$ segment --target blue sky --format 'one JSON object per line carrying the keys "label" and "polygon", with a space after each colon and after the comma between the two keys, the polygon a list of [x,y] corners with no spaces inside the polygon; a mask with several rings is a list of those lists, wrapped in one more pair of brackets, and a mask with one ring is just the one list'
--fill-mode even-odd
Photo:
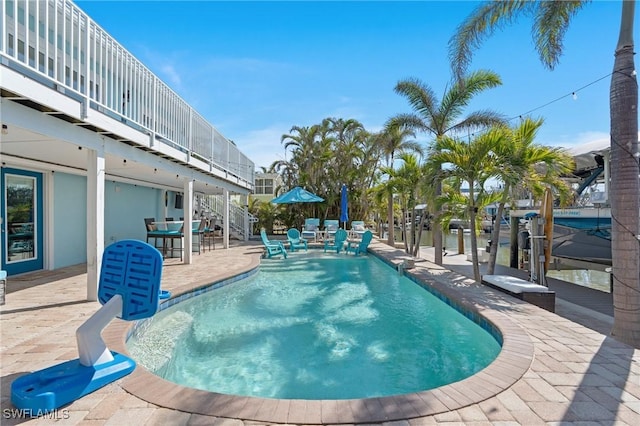
{"label": "blue sky", "polygon": [[[393,91],[398,80],[415,77],[428,84],[440,97],[451,80],[446,45],[458,25],[479,3],[467,1],[412,1],[408,2],[260,1],[108,1],[86,0],[76,2],[95,21],[174,90],[255,162],[258,169],[286,156],[281,139],[292,127],[314,125],[329,117],[358,119],[369,131],[379,131],[391,116],[411,111],[406,100]],[[595,1],[577,14],[565,37],[564,54],[555,70],[549,72],[540,62],[532,44],[529,20],[524,19],[489,38],[476,53],[470,69],[491,69],[501,76],[504,85],[480,94],[466,110],[493,109],[511,118],[526,114],[546,119],[537,140],[541,144],[570,148],[585,143],[609,138],[609,86],[620,19],[621,1]],[[417,140],[426,143],[430,141],[427,135],[418,135]]]}

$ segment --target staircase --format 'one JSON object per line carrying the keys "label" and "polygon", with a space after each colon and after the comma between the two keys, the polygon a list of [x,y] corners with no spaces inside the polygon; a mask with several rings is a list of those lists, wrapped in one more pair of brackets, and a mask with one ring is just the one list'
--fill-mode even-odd
{"label": "staircase", "polygon": [[[245,241],[249,239],[252,235],[253,224],[259,220],[245,208],[229,202],[229,237]],[[216,218],[216,223],[220,225],[223,217],[224,204],[222,195],[208,195],[196,194],[194,204],[200,216]]]}

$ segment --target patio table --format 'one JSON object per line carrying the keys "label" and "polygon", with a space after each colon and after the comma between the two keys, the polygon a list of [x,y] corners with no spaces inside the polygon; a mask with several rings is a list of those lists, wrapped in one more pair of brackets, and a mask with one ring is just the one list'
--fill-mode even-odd
{"label": "patio table", "polygon": [[[161,237],[163,241],[163,257],[166,257],[167,251],[170,250],[172,258],[176,249],[180,250],[181,255],[180,257],[182,258],[184,231],[183,227],[184,223],[184,220],[177,221],[161,221],[153,222],[159,232],[165,234]],[[201,220],[192,220],[192,231],[198,232]],[[179,248],[174,247],[174,240],[180,239],[180,244]],[[167,240],[171,240],[171,247],[167,248]]]}
{"label": "patio table", "polygon": [[348,230],[348,241],[355,241],[360,242],[362,238],[362,234],[357,232],[353,230]]}
{"label": "patio table", "polygon": [[163,258],[166,258],[168,249],[167,240],[171,240],[171,245],[170,249],[171,253],[171,257],[173,257],[175,248],[174,245],[174,239],[180,239],[180,245],[179,249],[182,257],[182,249],[183,245],[182,240],[183,234],[181,231],[185,221],[158,221],[153,223],[156,227],[157,231],[162,232],[162,252]]}
{"label": "patio table", "polygon": [[316,233],[316,240],[319,241],[323,241],[328,238],[327,231],[325,230],[317,230]]}
{"label": "patio table", "polygon": [[185,221],[181,220],[179,221],[157,221],[152,223],[156,226],[156,227],[158,231],[175,232],[179,232],[181,229]]}

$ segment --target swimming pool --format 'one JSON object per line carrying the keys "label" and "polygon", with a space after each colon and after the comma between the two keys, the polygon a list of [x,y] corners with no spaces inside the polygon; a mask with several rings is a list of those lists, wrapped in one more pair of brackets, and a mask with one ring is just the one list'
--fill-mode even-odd
{"label": "swimming pool", "polygon": [[291,256],[286,262],[263,260],[259,272],[246,279],[179,303],[158,313],[152,320],[137,328],[128,342],[129,351],[139,363],[163,378],[183,385],[227,394],[296,399],[340,399],[395,395],[430,389],[468,377],[488,365],[500,352],[500,345],[488,332],[413,282],[372,256],[359,257],[309,252]]}

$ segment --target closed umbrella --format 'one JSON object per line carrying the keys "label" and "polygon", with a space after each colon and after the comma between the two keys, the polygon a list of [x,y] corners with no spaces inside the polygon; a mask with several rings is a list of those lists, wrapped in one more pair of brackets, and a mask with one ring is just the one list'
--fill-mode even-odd
{"label": "closed umbrella", "polygon": [[341,209],[340,219],[344,224],[344,229],[346,229],[347,223],[349,219],[348,216],[348,192],[347,188],[345,184],[343,184],[341,190],[341,196],[340,211]]}
{"label": "closed umbrella", "polygon": [[320,202],[324,201],[324,199],[300,187],[295,187],[289,191],[271,200],[271,203],[278,204],[288,204],[299,203],[316,202]]}

